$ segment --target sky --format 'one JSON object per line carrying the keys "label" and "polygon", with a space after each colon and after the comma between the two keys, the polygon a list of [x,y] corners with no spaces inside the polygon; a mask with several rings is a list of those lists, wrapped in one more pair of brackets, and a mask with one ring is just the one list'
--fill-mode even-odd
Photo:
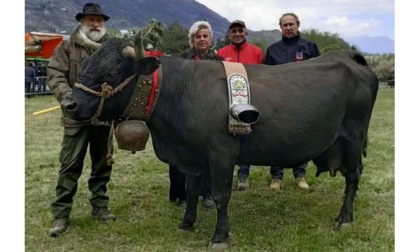
{"label": "sky", "polygon": [[294,1],[264,0],[195,0],[231,21],[238,19],[244,21],[248,29],[253,31],[279,29],[278,20],[283,13],[292,12],[298,15],[301,22],[300,29],[314,28],[322,32],[325,31],[333,33],[337,33],[342,37],[352,37],[366,35],[374,37],[379,36],[385,36],[394,40],[395,37],[394,20],[395,9],[393,0],[304,0]]}

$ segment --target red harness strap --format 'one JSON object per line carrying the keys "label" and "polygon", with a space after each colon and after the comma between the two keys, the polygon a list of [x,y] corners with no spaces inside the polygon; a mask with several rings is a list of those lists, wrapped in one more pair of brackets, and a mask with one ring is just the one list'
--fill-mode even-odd
{"label": "red harness strap", "polygon": [[145,112],[146,117],[147,116],[149,116],[152,108],[153,103],[155,96],[156,91],[158,84],[158,70],[155,70],[153,74],[153,84],[149,99],[149,102]]}

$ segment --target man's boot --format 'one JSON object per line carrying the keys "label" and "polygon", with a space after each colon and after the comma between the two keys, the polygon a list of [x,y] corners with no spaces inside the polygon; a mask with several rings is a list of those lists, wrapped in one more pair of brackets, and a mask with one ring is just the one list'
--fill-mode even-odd
{"label": "man's boot", "polygon": [[302,189],[308,190],[309,188],[309,186],[305,180],[305,178],[303,177],[298,177],[294,179],[296,180],[295,181],[298,187]]}
{"label": "man's boot", "polygon": [[49,232],[49,236],[54,237],[56,237],[63,233],[69,225],[69,218],[67,217],[63,217],[61,218],[56,218],[53,223],[53,225],[50,229]]}
{"label": "man's boot", "polygon": [[243,191],[249,188],[249,182],[248,177],[242,177],[242,176],[238,178],[238,182],[237,189],[239,191]]}
{"label": "man's boot", "polygon": [[274,190],[279,191],[283,188],[283,183],[281,179],[272,179],[270,186],[270,188]]}
{"label": "man's boot", "polygon": [[116,216],[109,211],[107,207],[92,207],[92,213],[91,211],[92,216],[93,216],[97,218],[101,221],[105,221],[103,222],[110,221],[114,221],[116,220]]}

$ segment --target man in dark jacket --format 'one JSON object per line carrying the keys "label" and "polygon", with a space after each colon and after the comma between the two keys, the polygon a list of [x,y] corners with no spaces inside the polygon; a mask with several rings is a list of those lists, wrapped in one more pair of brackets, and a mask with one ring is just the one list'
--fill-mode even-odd
{"label": "man in dark jacket", "polygon": [[[64,128],[64,132],[59,159],[61,164],[56,189],[56,199],[51,203],[51,208],[54,219],[53,225],[49,231],[49,235],[55,237],[65,231],[69,224],[69,217],[72,209],[73,197],[77,190],[78,180],[82,173],[83,163],[89,145],[89,150],[92,163],[90,177],[88,181],[89,190],[92,194],[90,201],[92,208],[92,215],[102,221],[116,220],[116,216],[108,210],[109,197],[106,195],[107,185],[110,179],[112,169],[111,160],[106,155],[113,150],[108,143],[110,128],[109,124],[98,126],[91,125],[90,120],[78,121],[68,115],[63,107],[62,112],[61,124]],[[88,3],[83,6],[83,11],[74,17],[81,23],[72,34],[69,40],[65,40],[56,49],[47,67],[47,83],[58,102],[68,99],[72,99],[71,93],[75,83],[80,82],[81,66],[82,61],[99,47],[106,38],[106,30],[104,24],[110,18],[102,10],[98,4]]]}
{"label": "man in dark jacket", "polygon": [[[320,54],[316,44],[301,37],[299,31],[300,22],[296,14],[292,13],[286,13],[281,16],[279,20],[280,29],[282,34],[282,40],[276,42],[268,47],[264,59],[264,64],[273,65],[283,64],[291,62],[297,62],[319,56]],[[283,186],[283,169],[286,167],[272,166],[270,170],[272,181],[269,187],[275,190],[280,190]],[[303,189],[308,189],[309,187],[305,179],[307,163],[305,163],[293,168],[293,172],[297,186]]]}

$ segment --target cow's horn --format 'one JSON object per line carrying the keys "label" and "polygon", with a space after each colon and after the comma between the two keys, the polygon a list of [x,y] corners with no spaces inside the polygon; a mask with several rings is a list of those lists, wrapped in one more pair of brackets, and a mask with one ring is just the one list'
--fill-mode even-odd
{"label": "cow's horn", "polygon": [[79,26],[77,36],[79,39],[82,45],[83,45],[90,49],[95,50],[99,49],[101,45],[101,44],[95,42],[89,39],[86,35]]}
{"label": "cow's horn", "polygon": [[134,48],[131,46],[126,46],[123,50],[122,52],[124,56],[128,57],[129,58],[136,58],[136,54]]}
{"label": "cow's horn", "polygon": [[134,48],[136,56],[139,59],[144,58],[145,53],[144,52],[142,33],[142,32],[141,28],[136,34],[134,38]]}

